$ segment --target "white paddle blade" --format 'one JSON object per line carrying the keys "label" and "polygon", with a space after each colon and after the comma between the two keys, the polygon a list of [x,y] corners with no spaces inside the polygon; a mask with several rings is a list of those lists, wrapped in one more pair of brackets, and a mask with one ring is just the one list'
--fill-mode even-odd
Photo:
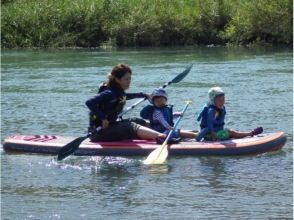
{"label": "white paddle blade", "polygon": [[159,147],[152,151],[149,155],[143,162],[146,165],[156,164],[160,164],[164,163],[167,157],[168,157],[168,153],[167,144],[165,141],[162,146]]}

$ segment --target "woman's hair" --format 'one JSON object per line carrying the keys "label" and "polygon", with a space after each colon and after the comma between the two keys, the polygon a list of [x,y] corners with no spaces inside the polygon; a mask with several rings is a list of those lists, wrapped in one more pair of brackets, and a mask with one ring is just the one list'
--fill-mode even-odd
{"label": "woman's hair", "polygon": [[115,78],[120,79],[127,73],[133,74],[132,73],[131,69],[127,65],[121,64],[117,64],[108,75],[108,79],[107,84],[106,82],[107,87],[114,87],[112,86],[118,87],[117,82],[116,83]]}

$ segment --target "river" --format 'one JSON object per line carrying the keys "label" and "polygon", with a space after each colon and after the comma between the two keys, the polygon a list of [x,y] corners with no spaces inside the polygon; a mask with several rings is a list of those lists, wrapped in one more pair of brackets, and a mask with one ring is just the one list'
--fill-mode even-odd
{"label": "river", "polygon": [[[144,157],[78,157],[72,156],[60,163],[52,156],[36,155],[6,154],[1,147],[1,219],[191,219],[292,219],[293,213],[293,64],[292,50],[279,48],[263,49],[209,47],[191,48],[170,48],[87,50],[3,50],[1,56],[1,143],[8,135],[19,134],[37,134],[77,136],[85,136],[88,122],[88,110],[85,105],[85,101],[96,93],[100,83],[106,79],[106,75],[116,63],[129,64],[133,71],[131,92],[141,91],[151,93],[153,89],[163,85],[191,64],[195,64],[189,74],[182,82],[167,87],[170,102],[177,111],[183,108],[187,99],[194,101],[179,125],[187,129],[198,129],[199,125],[195,120],[195,115],[207,100],[207,90],[214,85],[221,86],[226,93],[226,127],[245,131],[262,125],[265,132],[285,131],[287,142],[283,149],[277,152],[253,156],[231,157],[210,157],[206,156],[172,157],[162,166],[146,166],[142,164]],[[137,116],[143,104],[130,112],[128,116]]]}

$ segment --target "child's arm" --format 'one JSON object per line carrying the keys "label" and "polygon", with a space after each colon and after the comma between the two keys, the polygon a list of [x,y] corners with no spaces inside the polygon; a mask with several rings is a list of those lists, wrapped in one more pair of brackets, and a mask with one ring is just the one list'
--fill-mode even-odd
{"label": "child's arm", "polygon": [[212,132],[214,131],[214,127],[215,115],[216,111],[213,109],[209,109],[207,116],[207,124],[208,132]]}
{"label": "child's arm", "polygon": [[173,117],[179,117],[183,115],[182,112],[174,112],[173,115]]}
{"label": "child's arm", "polygon": [[214,136],[214,132],[213,128],[215,111],[214,109],[210,109],[208,110],[207,119],[207,126],[205,128],[201,129],[198,135],[197,136],[196,140],[199,141],[203,138],[209,133],[211,133],[213,137]]}
{"label": "child's arm", "polygon": [[216,136],[214,130],[214,126],[216,110],[212,109],[209,109],[207,117],[207,126],[208,130],[207,133],[210,133],[212,137],[213,142],[215,139],[216,141]]}
{"label": "child's arm", "polygon": [[167,129],[170,130],[173,128],[164,118],[164,117],[161,111],[157,110],[156,109],[153,113],[153,120],[158,122]]}
{"label": "child's arm", "polygon": [[196,141],[200,141],[203,140],[201,139],[205,137],[205,136],[208,132],[208,128],[204,128],[202,129],[201,129],[196,138]]}

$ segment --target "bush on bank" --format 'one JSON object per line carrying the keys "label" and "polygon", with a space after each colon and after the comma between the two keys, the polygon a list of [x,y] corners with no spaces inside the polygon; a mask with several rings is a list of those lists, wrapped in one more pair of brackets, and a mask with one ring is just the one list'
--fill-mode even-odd
{"label": "bush on bank", "polygon": [[245,45],[258,43],[293,45],[293,22],[292,18],[293,8],[291,0],[164,0],[44,0],[40,1],[34,0],[1,0],[1,44],[3,48],[30,47],[99,47],[107,42],[113,46],[158,46],[223,44],[230,44]]}

